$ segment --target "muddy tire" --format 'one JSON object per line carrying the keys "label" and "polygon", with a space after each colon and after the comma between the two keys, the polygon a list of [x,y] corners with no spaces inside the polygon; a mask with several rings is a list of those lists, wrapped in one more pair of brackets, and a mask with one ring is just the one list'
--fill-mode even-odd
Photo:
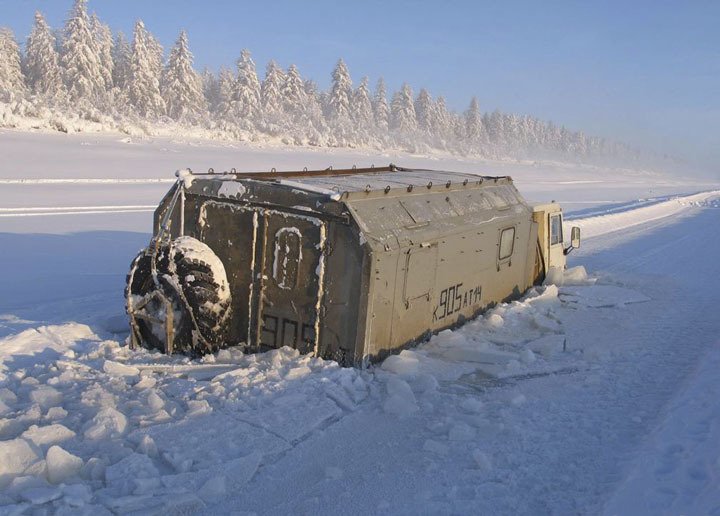
{"label": "muddy tire", "polygon": [[[174,334],[172,352],[197,356],[216,351],[225,345],[224,339],[230,316],[231,298],[224,268],[218,257],[206,245],[191,237],[180,237],[167,246],[160,249],[157,255],[157,285],[152,275],[152,257],[142,252],[134,260],[127,278],[126,297],[128,313],[149,299],[142,311],[164,322],[167,306],[152,294],[158,290],[172,303]],[[143,346],[163,351],[167,351],[164,325],[135,316],[135,333]]]}

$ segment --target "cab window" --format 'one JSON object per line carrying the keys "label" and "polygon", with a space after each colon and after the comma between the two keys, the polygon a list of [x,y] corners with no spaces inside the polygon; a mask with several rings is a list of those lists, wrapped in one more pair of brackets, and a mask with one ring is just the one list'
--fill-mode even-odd
{"label": "cab window", "polygon": [[498,256],[499,260],[504,260],[508,258],[512,255],[513,251],[515,234],[515,228],[513,227],[502,230],[500,237],[499,254]]}
{"label": "cab window", "polygon": [[560,214],[551,216],[550,221],[550,244],[553,245],[559,244],[563,242],[562,231],[562,220]]}

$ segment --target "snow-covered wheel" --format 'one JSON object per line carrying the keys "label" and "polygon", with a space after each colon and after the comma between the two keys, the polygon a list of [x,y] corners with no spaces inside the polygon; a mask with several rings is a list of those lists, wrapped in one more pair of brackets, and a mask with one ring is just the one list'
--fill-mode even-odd
{"label": "snow-covered wheel", "polygon": [[223,345],[226,326],[230,317],[231,297],[226,273],[222,262],[207,245],[194,238],[185,236],[177,238],[168,246],[161,247],[155,255],[155,275],[153,275],[153,255],[142,251],[134,260],[127,278],[126,295],[127,310],[131,318],[133,336],[144,346],[164,351],[200,355],[215,351]]}

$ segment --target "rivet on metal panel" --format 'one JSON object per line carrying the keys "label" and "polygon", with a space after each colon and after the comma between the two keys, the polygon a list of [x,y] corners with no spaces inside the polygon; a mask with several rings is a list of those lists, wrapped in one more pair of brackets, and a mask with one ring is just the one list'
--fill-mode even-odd
{"label": "rivet on metal panel", "polygon": [[368,183],[365,188],[365,192],[369,193],[371,191],[371,187]]}
{"label": "rivet on metal panel", "polygon": [[451,182],[449,179],[446,183],[446,188],[449,188],[451,186]]}
{"label": "rivet on metal panel", "polygon": [[371,164],[370,168],[372,169],[376,168],[374,166],[374,164]]}
{"label": "rivet on metal panel", "polygon": [[308,170],[307,166],[303,168],[303,172],[307,172]]}
{"label": "rivet on metal panel", "polygon": [[270,172],[272,173],[276,173],[277,172],[275,167],[273,167]]}
{"label": "rivet on metal panel", "polygon": [[352,166],[352,170],[357,170],[357,166],[355,164],[353,165]]}
{"label": "rivet on metal panel", "polygon": [[384,192],[387,194],[390,190],[391,189],[389,185],[385,187]]}
{"label": "rivet on metal panel", "polygon": [[232,169],[231,167],[230,173],[234,174],[238,171],[235,170],[237,169],[233,167]]}
{"label": "rivet on metal panel", "polygon": [[412,192],[413,188],[413,185],[408,185],[407,187],[407,191],[410,192]]}
{"label": "rivet on metal panel", "polygon": [[431,180],[429,183],[428,181],[427,188],[430,189],[431,189],[433,184]]}
{"label": "rivet on metal panel", "polygon": [[214,170],[213,168],[209,168],[208,171],[209,174],[214,174]]}
{"label": "rivet on metal panel", "polygon": [[494,182],[497,183],[498,182],[498,178],[494,178]]}
{"label": "rivet on metal panel", "polygon": [[466,186],[468,184],[468,180],[466,179],[465,179],[462,184],[464,185],[462,186]]}

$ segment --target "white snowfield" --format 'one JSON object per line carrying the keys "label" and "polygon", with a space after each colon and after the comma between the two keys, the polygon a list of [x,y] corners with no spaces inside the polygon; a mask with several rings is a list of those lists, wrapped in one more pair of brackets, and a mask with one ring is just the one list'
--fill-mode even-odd
{"label": "white snowfield", "polygon": [[[150,228],[150,213],[84,215],[93,208],[145,207],[135,198],[163,194],[167,186],[135,185],[118,193],[96,192],[75,184],[58,193],[35,184],[40,196],[17,206],[0,185],[0,213],[75,211],[61,216],[0,218],[0,369],[0,514],[66,513],[71,514],[549,514],[720,514],[720,319],[717,315],[720,269],[720,192],[715,189],[686,197],[667,190],[662,199],[631,202],[633,194],[605,182],[608,203],[588,203],[596,215],[570,210],[566,224],[583,228],[583,246],[570,255],[571,268],[554,284],[533,288],[520,300],[499,306],[457,330],[446,331],[367,370],[349,369],[284,348],[259,355],[243,355],[234,347],[196,361],[128,348],[121,292],[129,262],[150,235],[117,228]],[[540,202],[545,191],[557,199],[579,192],[580,200],[599,200],[596,182],[582,185],[554,169],[530,186]],[[672,187],[690,192],[709,189],[689,184]],[[627,175],[614,178],[625,186],[635,180]],[[454,168],[441,162],[435,168]]]}

